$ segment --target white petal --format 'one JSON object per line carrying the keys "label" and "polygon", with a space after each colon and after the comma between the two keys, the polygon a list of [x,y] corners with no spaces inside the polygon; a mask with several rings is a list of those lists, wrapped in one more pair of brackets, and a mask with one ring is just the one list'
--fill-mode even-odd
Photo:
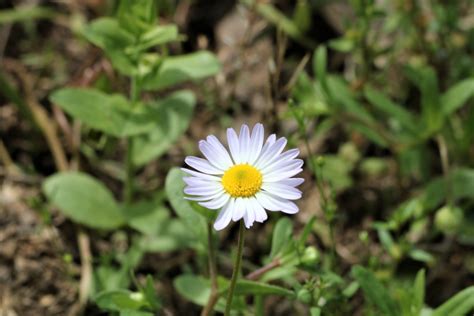
{"label": "white petal", "polygon": [[189,197],[185,196],[184,198],[187,200],[196,201],[207,201],[218,198],[222,195],[227,194],[224,192],[218,192],[212,195],[201,196]]}
{"label": "white petal", "polygon": [[217,152],[220,159],[220,160],[224,162],[226,167],[224,170],[226,170],[232,166],[233,162],[227,150],[217,138],[213,135],[209,135],[207,138],[208,143],[212,146],[213,149]]}
{"label": "white petal", "polygon": [[248,161],[249,164],[253,164],[255,161],[259,156],[262,149],[264,137],[264,129],[262,124],[261,123],[257,123],[253,128],[250,140],[250,151]]}
{"label": "white petal", "polygon": [[201,172],[209,174],[219,175],[224,173],[224,171],[217,168],[210,164],[207,160],[200,158],[192,156],[185,157],[185,161],[188,165]]}
{"label": "white petal", "polygon": [[285,213],[292,214],[297,213],[299,210],[296,204],[291,201],[280,198],[263,191],[256,194],[256,198],[261,205],[266,209],[272,211],[281,211]]}
{"label": "white petal", "polygon": [[279,161],[272,164],[263,169],[261,169],[262,174],[266,175],[270,175],[274,173],[284,172],[289,170],[292,169],[297,169],[302,167],[304,163],[305,162],[301,159],[293,159],[289,160]]}
{"label": "white petal", "polygon": [[228,128],[227,131],[227,139],[229,147],[233,160],[235,164],[239,164],[241,163],[239,139],[234,129],[232,128]]}
{"label": "white petal", "polygon": [[193,195],[208,196],[219,193],[224,191],[222,187],[214,187],[208,186],[210,187],[203,186],[197,187],[189,186],[185,188],[184,189],[184,193],[189,195]]}
{"label": "white petal", "polygon": [[268,145],[273,145],[276,141],[276,134],[272,134],[268,137],[266,142],[270,144]]}
{"label": "white petal", "polygon": [[222,230],[223,229],[229,224],[232,217],[233,210],[234,204],[234,199],[230,199],[228,203],[223,207],[218,216],[214,224],[214,229],[218,230]]}
{"label": "white petal", "polygon": [[273,168],[276,164],[278,166],[275,168],[279,168],[279,164],[280,165],[284,164],[292,160],[298,156],[300,152],[298,149],[291,149],[287,151],[274,158],[270,158],[270,162],[265,166],[267,167],[261,168],[263,173],[264,172],[268,170]]}
{"label": "white petal", "polygon": [[240,131],[239,138],[239,145],[240,151],[241,163],[246,163],[248,162],[250,147],[250,140],[249,129],[247,125],[243,124]]}
{"label": "white petal", "polygon": [[259,158],[255,164],[255,167],[262,169],[264,168],[269,164],[274,161],[283,150],[287,143],[287,142],[286,138],[282,137],[283,138],[278,139],[275,143],[269,146],[265,153],[262,153],[262,154]]}
{"label": "white petal", "polygon": [[287,178],[289,179],[284,179],[277,182],[278,183],[288,185],[294,187],[301,185],[304,181],[304,179],[302,178]]}
{"label": "white petal", "polygon": [[286,170],[282,172],[275,172],[270,175],[264,175],[263,178],[263,182],[278,182],[284,179],[289,178],[301,172],[302,172],[302,168],[300,168],[296,169]]}
{"label": "white petal", "polygon": [[256,220],[257,222],[262,223],[268,218],[268,216],[265,210],[257,200],[255,197],[251,197],[250,199],[252,204],[253,209],[255,210]]}
{"label": "white petal", "polygon": [[183,181],[189,186],[202,186],[213,185],[211,186],[219,185],[218,182],[204,179],[196,177],[183,177]]}
{"label": "white petal", "polygon": [[235,222],[236,222],[241,219],[244,215],[246,210],[243,202],[243,198],[240,197],[235,199],[234,211],[232,216],[232,220]]}
{"label": "white petal", "polygon": [[293,200],[300,199],[302,195],[301,191],[293,187],[283,184],[272,182],[274,183],[265,183],[262,185],[262,189],[263,189],[271,194],[275,195],[282,198],[287,199]]}
{"label": "white petal", "polygon": [[218,151],[216,151],[215,147],[208,143],[207,141],[202,140],[200,141],[199,142],[199,148],[208,161],[214,166],[219,169],[223,170],[227,170],[229,166],[226,162],[225,159],[222,159]]}
{"label": "white petal", "polygon": [[255,211],[253,210],[251,202],[250,203],[249,199],[245,199],[244,202],[246,211],[245,212],[244,216],[244,220],[246,228],[249,228],[254,225],[253,224],[255,220]]}
{"label": "white petal", "polygon": [[275,134],[271,134],[267,139],[259,155],[253,165],[256,167],[258,167],[260,161],[262,156],[266,155],[266,153],[270,147],[274,144],[276,140],[276,136]]}
{"label": "white petal", "polygon": [[199,172],[186,168],[181,168],[181,170],[189,174],[194,176],[205,180],[216,181],[221,181],[221,177],[218,177],[205,174]]}
{"label": "white petal", "polygon": [[222,207],[229,201],[230,197],[228,194],[222,194],[219,198],[213,199],[209,201],[205,202],[199,202],[200,205],[207,208],[212,209],[218,209]]}

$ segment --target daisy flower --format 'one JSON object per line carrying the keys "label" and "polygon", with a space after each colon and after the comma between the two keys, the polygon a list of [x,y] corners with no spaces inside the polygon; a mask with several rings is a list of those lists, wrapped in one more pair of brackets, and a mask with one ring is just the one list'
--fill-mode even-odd
{"label": "daisy flower", "polygon": [[232,221],[236,222],[243,218],[246,227],[250,228],[255,221],[262,223],[268,218],[266,211],[279,211],[290,214],[295,214],[299,210],[296,204],[291,201],[301,198],[302,192],[295,187],[304,182],[303,178],[291,178],[301,172],[303,163],[302,159],[295,159],[299,154],[299,149],[293,149],[283,152],[288,140],[283,137],[276,139],[275,134],[269,135],[264,144],[264,129],[261,123],[254,125],[251,134],[248,125],[242,125],[239,136],[232,128],[227,129],[227,137],[230,153],[214,135],[209,135],[206,140],[199,141],[199,148],[206,159],[190,156],[186,157],[185,162],[195,170],[182,168],[189,176],[183,178],[187,185],[184,190],[187,199],[196,201],[205,208],[220,210],[214,225],[215,230],[222,230]]}

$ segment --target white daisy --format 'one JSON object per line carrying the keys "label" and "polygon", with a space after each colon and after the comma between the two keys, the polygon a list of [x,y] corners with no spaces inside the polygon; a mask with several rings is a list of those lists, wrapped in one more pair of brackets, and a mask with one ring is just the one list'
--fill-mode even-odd
{"label": "white daisy", "polygon": [[301,172],[303,163],[302,159],[295,159],[299,154],[298,148],[282,152],[288,141],[284,137],[277,139],[275,134],[270,135],[264,145],[264,129],[261,123],[255,125],[251,133],[247,125],[242,125],[239,137],[232,128],[227,129],[227,137],[230,153],[213,134],[199,142],[199,148],[206,159],[190,156],[186,157],[185,162],[198,171],[182,168],[189,176],[183,178],[187,185],[184,190],[185,194],[192,196],[186,198],[197,202],[208,209],[221,209],[214,225],[215,230],[221,230],[227,226],[232,219],[235,223],[243,218],[246,227],[250,228],[255,221],[262,223],[268,218],[265,210],[274,211],[279,211],[290,214],[297,213],[299,209],[295,203],[290,200],[300,199],[303,193],[295,187],[304,182],[303,178],[291,178]]}

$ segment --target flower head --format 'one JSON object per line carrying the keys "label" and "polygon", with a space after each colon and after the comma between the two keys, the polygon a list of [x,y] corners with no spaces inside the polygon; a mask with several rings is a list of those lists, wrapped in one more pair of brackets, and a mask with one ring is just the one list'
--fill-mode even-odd
{"label": "flower head", "polygon": [[293,149],[283,152],[287,142],[284,137],[277,139],[274,134],[270,135],[264,143],[264,129],[261,123],[254,125],[251,134],[248,125],[242,125],[239,136],[231,127],[227,131],[227,137],[230,153],[213,134],[199,142],[199,148],[206,159],[190,156],[186,157],[185,162],[198,171],[182,168],[189,175],[183,179],[187,185],[184,190],[190,200],[198,201],[200,205],[210,209],[221,209],[214,225],[215,230],[220,230],[226,227],[231,220],[236,221],[243,219],[246,227],[250,228],[255,221],[262,223],[268,218],[265,210],[274,211],[279,211],[290,214],[297,213],[299,209],[293,201],[301,198],[302,192],[295,187],[304,182],[303,178],[291,178],[301,172],[303,163],[302,159],[295,159],[299,154],[299,150]]}

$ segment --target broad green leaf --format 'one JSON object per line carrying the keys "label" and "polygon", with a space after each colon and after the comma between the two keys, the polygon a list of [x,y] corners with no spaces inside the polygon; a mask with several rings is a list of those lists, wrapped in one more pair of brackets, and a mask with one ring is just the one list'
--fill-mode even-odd
{"label": "broad green leaf", "polygon": [[143,78],[142,84],[143,89],[148,90],[154,90],[166,88],[174,85],[188,81],[194,81],[214,75],[220,70],[220,64],[215,55],[207,51],[199,51],[190,54],[165,58],[162,64],[156,71],[149,74]]}
{"label": "broad green leaf", "polygon": [[474,309],[474,285],[459,292],[449,299],[439,307],[434,310],[432,316],[462,316],[466,314]]}
{"label": "broad green leaf", "polygon": [[159,233],[152,235],[141,236],[141,247],[144,251],[153,252],[169,252],[193,246],[195,237],[192,230],[191,232],[188,227],[181,219],[171,218],[162,223]]}
{"label": "broad green leaf", "polygon": [[310,315],[313,316],[320,316],[321,314],[321,308],[317,307],[311,307],[310,310]]}
{"label": "broad green leaf", "polygon": [[415,133],[419,127],[415,117],[408,111],[404,109],[401,105],[395,103],[382,93],[376,90],[369,86],[366,86],[364,90],[365,97],[368,99],[371,104],[384,113],[390,118],[394,118],[407,130],[411,132]]}
{"label": "broad green leaf", "polygon": [[271,285],[265,283],[247,280],[241,279],[237,281],[235,289],[235,295],[276,295],[283,296],[291,298],[294,298],[295,294],[293,291],[284,288],[279,286]]}
{"label": "broad green leaf", "polygon": [[24,5],[22,6],[18,6],[14,9],[10,9],[0,10],[0,24],[14,23],[19,22],[31,21],[35,19],[46,19],[53,18],[56,12],[50,8],[45,7],[36,5]]}
{"label": "broad green leaf", "polygon": [[449,88],[449,90],[444,93],[441,98],[442,110],[445,116],[449,115],[464,105],[474,94],[474,78],[470,78],[459,82]]}
{"label": "broad green leaf", "polygon": [[207,223],[204,217],[195,211],[188,200],[184,199],[184,194],[183,190],[185,185],[183,178],[186,174],[177,168],[172,168],[167,175],[165,183],[165,189],[169,200],[173,208],[177,214],[186,225],[190,231],[194,234],[194,240],[189,242],[196,242],[196,245],[204,248],[207,244]]}
{"label": "broad green leaf", "polygon": [[86,174],[78,172],[64,172],[53,175],[47,178],[43,185],[43,191],[51,203],[55,205],[68,217],[76,222],[93,228],[104,229],[114,229],[119,227],[124,224],[125,220],[123,215],[112,194],[103,184],[94,178]]}
{"label": "broad green leaf", "polygon": [[125,49],[129,46],[133,44],[135,40],[133,35],[121,27],[119,23],[116,19],[108,17],[104,17],[95,20],[85,27],[82,31],[82,35],[89,41],[103,50],[111,61],[115,68],[125,75],[131,75],[135,74],[135,63],[130,56],[125,53]]}
{"label": "broad green leaf", "polygon": [[122,205],[122,212],[127,219],[128,225],[146,235],[157,235],[163,228],[163,224],[167,222],[169,218],[169,210],[162,205],[156,203],[156,201],[151,200],[149,201],[143,201],[137,202],[131,205]]}
{"label": "broad green leaf", "polygon": [[289,218],[285,217],[279,219],[275,226],[273,231],[272,244],[271,248],[270,257],[273,258],[281,254],[285,247],[291,240],[292,235],[293,231],[293,226],[292,222]]}
{"label": "broad green leaf", "polygon": [[371,303],[377,306],[381,311],[384,315],[395,316],[399,316],[400,312],[398,306],[389,295],[387,291],[380,281],[376,279],[374,275],[368,270],[360,266],[356,266],[352,268],[351,275],[357,280],[362,289],[364,293],[365,298]]}
{"label": "broad green leaf", "polygon": [[125,309],[136,310],[149,305],[144,295],[140,292],[133,292],[126,290],[114,290],[100,293],[95,297],[95,302],[100,308],[112,311],[120,311]]}
{"label": "broad green leaf", "polygon": [[162,115],[155,109],[139,103],[132,105],[121,95],[110,95],[94,89],[76,88],[66,88],[55,91],[50,97],[51,101],[59,106],[72,116],[92,128],[97,129],[105,133],[118,137],[126,137],[146,133],[156,129],[159,123],[157,122]]}
{"label": "broad green leaf", "polygon": [[[211,293],[210,285],[210,281],[204,277],[190,274],[184,274],[177,277],[173,280],[173,284],[178,293],[188,300],[200,306],[205,306]],[[241,297],[234,297],[232,304],[232,309],[241,311],[247,308],[247,306]],[[225,307],[225,297],[220,297],[214,309],[217,311],[223,312]],[[223,278],[218,278],[218,285],[219,289],[224,289],[228,287],[229,281]]]}
{"label": "broad green leaf", "polygon": [[211,292],[209,280],[203,277],[189,274],[181,275],[174,279],[173,284],[178,293],[188,300],[198,305],[202,306],[206,305]]}
{"label": "broad green leaf", "polygon": [[181,137],[188,127],[191,118],[195,103],[194,95],[189,91],[182,90],[174,93],[165,99],[159,102],[150,105],[150,107],[160,115],[155,118],[154,123],[156,127],[148,133],[135,138],[132,147],[132,157],[133,163],[137,166],[143,165],[160,156]]}

